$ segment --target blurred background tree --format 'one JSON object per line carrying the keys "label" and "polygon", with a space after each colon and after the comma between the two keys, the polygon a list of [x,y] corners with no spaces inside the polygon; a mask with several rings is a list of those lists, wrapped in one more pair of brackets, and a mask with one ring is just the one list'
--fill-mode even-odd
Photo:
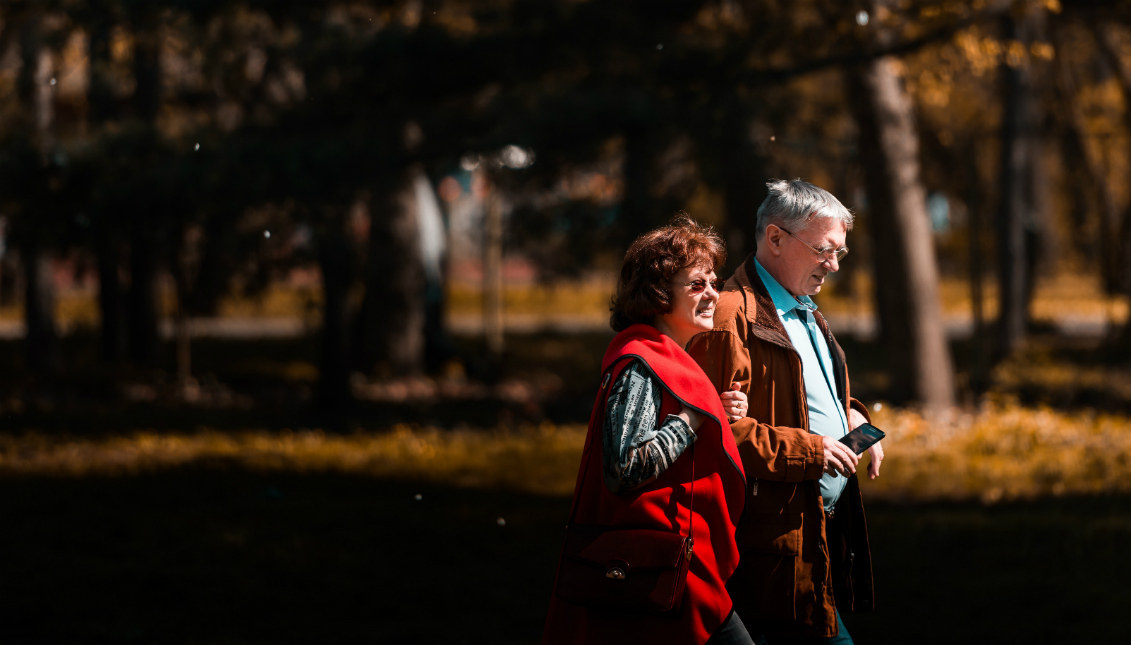
{"label": "blurred background tree", "polygon": [[[350,373],[364,380],[420,376],[476,364],[451,342],[460,285],[501,284],[488,311],[507,307],[517,271],[545,284],[607,278],[628,241],[682,209],[722,229],[729,245],[728,272],[754,250],[754,216],[768,178],[803,176],[833,191],[860,214],[853,254],[821,300],[842,333],[875,334],[886,357],[884,397],[944,408],[983,389],[991,365],[1020,348],[1033,323],[1036,285],[1064,275],[1097,275],[1106,294],[1129,293],[1122,269],[1131,253],[1126,176],[1131,57],[1126,9],[1091,1],[901,2],[774,2],[727,0],[692,2],[373,1],[309,4],[289,2],[58,0],[8,3],[1,12],[4,229],[22,299],[24,370],[57,374],[69,369],[56,338],[75,326],[58,321],[61,266],[94,289],[102,359],[124,376],[139,368],[167,368],[193,388],[192,337],[232,299],[257,299],[305,274],[318,276],[307,306],[317,302],[319,406],[337,412],[350,405]],[[952,285],[964,282],[971,325],[954,332]],[[947,339],[973,333],[972,360],[957,372]]]}

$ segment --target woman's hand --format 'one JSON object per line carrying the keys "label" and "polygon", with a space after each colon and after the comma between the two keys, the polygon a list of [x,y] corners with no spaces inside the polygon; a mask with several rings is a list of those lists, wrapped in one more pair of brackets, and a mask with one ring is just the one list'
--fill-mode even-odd
{"label": "woman's hand", "polygon": [[703,416],[697,412],[685,406],[681,410],[678,416],[687,422],[692,431],[695,432],[701,424],[703,420]]}
{"label": "woman's hand", "polygon": [[748,398],[746,394],[740,391],[741,386],[738,382],[731,384],[731,390],[721,394],[720,399],[729,422],[733,423],[745,417],[749,409]]}

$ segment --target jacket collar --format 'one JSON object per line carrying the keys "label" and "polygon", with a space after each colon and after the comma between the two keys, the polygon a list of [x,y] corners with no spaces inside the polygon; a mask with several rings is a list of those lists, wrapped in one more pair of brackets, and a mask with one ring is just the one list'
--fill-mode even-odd
{"label": "jacket collar", "polygon": [[742,288],[746,297],[746,314],[748,321],[760,327],[780,333],[784,339],[788,339],[788,335],[777,313],[777,309],[768,290],[758,274],[753,252],[737,270],[734,277]]}
{"label": "jacket collar", "polygon": [[[743,291],[746,302],[746,318],[752,325],[752,331],[758,336],[796,352],[782,323],[768,290],[758,274],[753,253],[751,254],[735,272],[734,278]],[[844,365],[845,359],[843,351],[835,340],[825,319],[819,311],[813,311],[815,320],[827,340],[833,360],[838,396],[845,398],[847,391],[844,376]]]}

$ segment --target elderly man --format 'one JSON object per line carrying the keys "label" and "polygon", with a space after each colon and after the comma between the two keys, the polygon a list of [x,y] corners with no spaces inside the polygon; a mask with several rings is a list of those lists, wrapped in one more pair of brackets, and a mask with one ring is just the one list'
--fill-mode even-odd
{"label": "elderly man", "polygon": [[[746,509],[737,534],[741,563],[728,585],[737,612],[759,642],[853,643],[837,611],[872,609],[873,587],[868,537],[856,472],[859,457],[837,440],[869,418],[866,407],[849,396],[849,382],[844,355],[810,296],[817,294],[848,250],[843,244],[854,217],[833,195],[805,181],[768,182],[769,194],[757,212],[757,249],[727,282],[716,308],[713,330],[694,337],[687,349],[721,393],[736,388],[748,394],[747,416],[731,423],[748,479]],[[869,476],[876,478],[883,455],[878,443],[870,451]]]}

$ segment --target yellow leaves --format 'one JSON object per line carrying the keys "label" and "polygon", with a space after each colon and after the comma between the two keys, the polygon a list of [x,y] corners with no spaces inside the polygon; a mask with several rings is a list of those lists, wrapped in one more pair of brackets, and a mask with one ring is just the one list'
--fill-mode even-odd
{"label": "yellow leaves", "polygon": [[1054,46],[1048,42],[1034,42],[1027,47],[1025,43],[1015,40],[1002,41],[993,36],[983,34],[978,30],[973,28],[958,33],[955,38],[955,42],[975,76],[980,76],[1004,63],[1012,67],[1017,67],[1028,64],[1031,60],[1050,61],[1055,57],[1056,52]]}
{"label": "yellow leaves", "polygon": [[977,29],[969,29],[958,33],[955,38],[956,43],[971,71],[976,76],[981,76],[997,67],[1003,50],[1001,43],[995,38],[983,35]]}
{"label": "yellow leaves", "polygon": [[1045,495],[1084,494],[1131,489],[1131,420],[1115,416],[1098,416],[1090,412],[1066,413],[1008,405],[989,405],[974,414],[954,413],[948,417],[926,420],[916,412],[886,408],[873,416],[874,423],[889,433],[885,443],[886,456],[879,479],[864,483],[871,496],[905,499],[980,499],[988,504],[1004,499],[1030,498]]}
{"label": "yellow leaves", "polygon": [[[195,465],[217,466],[268,472],[335,472],[374,477],[427,481],[458,486],[520,490],[565,496],[572,493],[586,430],[582,425],[559,426],[547,423],[518,430],[447,430],[399,424],[390,430],[339,435],[310,430],[167,433],[148,431],[101,439],[54,438],[35,433],[0,436],[0,476],[123,476]],[[879,479],[864,481],[867,497],[902,500],[979,499],[987,503],[1018,498],[1131,490],[1131,421],[1127,417],[1081,412],[1068,413],[993,403],[973,413],[959,411],[927,417],[920,412],[884,407],[873,414],[873,422],[888,433],[884,443],[886,455]]]}
{"label": "yellow leaves", "polygon": [[1023,42],[1012,40],[1006,44],[1005,51],[1005,62],[1011,67],[1019,67],[1027,61],[1027,51]]}
{"label": "yellow leaves", "polygon": [[103,439],[50,438],[33,432],[20,437],[0,436],[0,477],[39,475],[67,477],[98,476],[124,476],[194,465],[221,466],[267,472],[336,472],[367,476],[429,481],[462,486],[518,489],[541,493],[567,495],[572,492],[586,429],[582,426],[558,426],[549,423],[514,431],[445,430],[398,425],[388,431],[362,432],[346,435],[327,434],[321,430],[246,431],[228,432],[209,430],[193,433],[162,433],[147,431]]}
{"label": "yellow leaves", "polygon": [[1043,42],[1033,42],[1030,47],[1030,52],[1033,58],[1040,60],[1051,61],[1055,56],[1055,49],[1051,43]]}

